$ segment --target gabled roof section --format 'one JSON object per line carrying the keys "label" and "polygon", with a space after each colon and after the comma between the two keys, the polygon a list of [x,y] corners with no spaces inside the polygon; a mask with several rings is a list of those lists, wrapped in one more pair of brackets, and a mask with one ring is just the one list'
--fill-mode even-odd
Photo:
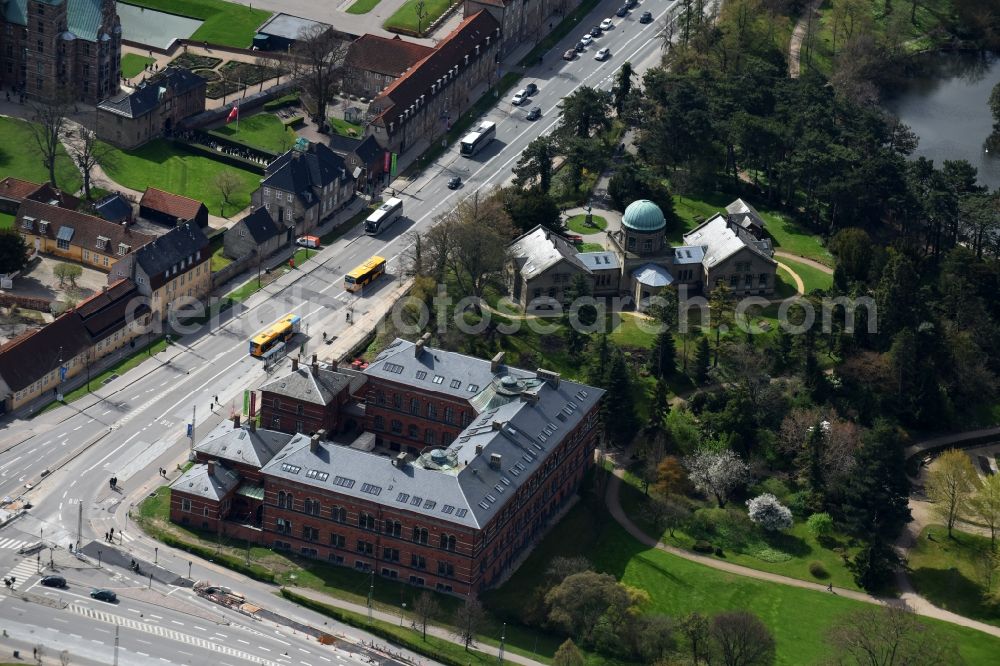
{"label": "gabled roof section", "polygon": [[469,56],[469,64],[483,54],[476,54],[476,46],[484,47],[487,38],[498,39],[499,22],[487,11],[482,10],[467,17],[424,58],[380,93],[372,103],[372,107],[381,110],[373,122],[385,127],[397,121],[411,105],[418,103],[421,95],[433,95],[431,88],[439,79],[444,79],[454,67],[466,68],[465,57]]}
{"label": "gabled roof section", "polygon": [[221,500],[234,488],[238,485],[240,480],[238,475],[221,464],[213,464],[213,473],[209,474],[209,464],[195,464],[169,485],[171,490],[194,496],[217,501]]}
{"label": "gabled roof section", "polygon": [[578,253],[577,258],[582,264],[590,270],[605,270],[620,269],[620,263],[618,257],[614,252],[604,251],[594,251],[596,252]]}
{"label": "gabled roof section", "polygon": [[149,113],[157,107],[162,99],[168,92],[172,95],[181,95],[199,86],[206,86],[206,80],[186,69],[178,67],[168,67],[160,73],[148,80],[140,83],[131,93],[124,92],[99,102],[98,108],[127,118],[137,118]]}
{"label": "gabled roof section", "polygon": [[[199,262],[195,257],[199,251],[205,250],[208,245],[208,239],[196,222],[188,222],[158,237],[135,252],[135,262],[152,278],[165,274],[168,269],[187,260],[189,266]],[[199,260],[206,260],[209,254],[205,251]],[[158,284],[154,280],[152,285],[155,289]]]}
{"label": "gabled roof section", "polygon": [[133,214],[131,203],[120,194],[114,193],[106,196],[95,204],[95,209],[99,216],[107,220],[114,222],[119,222],[127,219]]}
{"label": "gabled roof section", "polygon": [[40,184],[12,177],[7,177],[0,181],[0,197],[14,200],[19,202],[26,198],[40,187]]}
{"label": "gabled roof section", "polygon": [[[57,206],[25,199],[18,208],[16,226],[19,231],[29,231],[24,225],[25,218],[30,218],[32,226],[29,232],[39,235],[43,235],[55,240],[59,232],[64,228],[72,231],[72,244],[86,248],[92,252],[98,252],[108,255],[117,255],[119,244],[127,245],[133,251],[153,241],[155,237],[132,231],[126,226],[109,222],[100,218]],[[41,222],[48,222],[43,231]],[[99,238],[105,239],[102,245],[98,243]]]}
{"label": "gabled roof section", "polygon": [[319,189],[340,179],[350,177],[344,159],[324,144],[310,143],[303,149],[294,147],[275,159],[266,169],[266,176],[261,185],[296,194],[307,207],[319,202],[313,192],[313,188]]}
{"label": "gabled roof section", "polygon": [[730,223],[726,215],[718,214],[682,236],[686,245],[696,245],[702,247],[704,251],[703,265],[710,269],[741,250],[749,249],[768,261],[774,263],[772,250],[769,241],[758,241],[745,229],[738,225]]}
{"label": "gabled roof section", "polygon": [[513,241],[508,248],[509,255],[517,266],[523,278],[527,280],[536,277],[562,261],[568,262],[578,269],[590,273],[590,267],[581,261],[575,248],[569,241],[539,225]]}
{"label": "gabled roof section", "polygon": [[349,45],[343,65],[394,77],[399,76],[431,53],[434,48],[401,39],[398,35],[392,38],[388,38],[372,34],[364,34]]}
{"label": "gabled roof section", "polygon": [[351,379],[345,374],[317,367],[315,371],[308,365],[300,365],[298,369],[265,384],[260,387],[260,391],[273,393],[304,402],[325,406],[333,402],[339,394],[346,390],[350,384]]}
{"label": "gabled roof section", "polygon": [[146,298],[141,295],[134,283],[129,280],[119,280],[105,290],[95,294],[75,307],[75,312],[80,318],[92,342],[103,340],[120,330],[126,325],[150,312]]}
{"label": "gabled roof section", "polygon": [[246,228],[247,232],[255,243],[262,244],[283,233],[265,207],[262,206],[244,217],[238,224],[242,224]]}
{"label": "gabled roof section", "polygon": [[740,198],[738,198],[726,207],[727,213],[741,226],[745,228],[754,227],[762,229],[765,227],[765,221],[754,207]]}
{"label": "gabled roof section", "polygon": [[198,216],[204,204],[198,200],[168,192],[148,186],[140,201],[140,206],[151,209],[181,220],[193,220]]}
{"label": "gabled roof section", "polygon": [[293,435],[265,429],[251,429],[245,425],[238,427],[230,420],[224,420],[195,446],[195,451],[209,457],[259,468],[265,465],[292,439]]}

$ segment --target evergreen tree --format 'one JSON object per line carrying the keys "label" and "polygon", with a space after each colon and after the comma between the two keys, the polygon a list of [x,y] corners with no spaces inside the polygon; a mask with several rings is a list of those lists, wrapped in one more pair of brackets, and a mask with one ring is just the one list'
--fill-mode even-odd
{"label": "evergreen tree", "polygon": [[673,334],[671,330],[664,330],[657,338],[653,361],[652,374],[659,379],[667,378],[673,375],[676,371],[676,349]]}
{"label": "evergreen tree", "polygon": [[631,63],[626,61],[620,69],[615,79],[612,90],[614,108],[619,116],[623,114],[629,95],[631,91],[633,71]]}
{"label": "evergreen tree", "polygon": [[881,539],[877,538],[864,546],[848,564],[856,583],[865,590],[871,592],[877,592],[883,590],[890,581],[894,571],[900,564],[899,558],[891,546]]}
{"label": "evergreen tree", "polygon": [[849,533],[870,538],[876,537],[893,539],[903,525],[911,519],[908,503],[910,486],[906,473],[903,446],[895,427],[885,420],[879,420],[865,438],[855,457],[855,471],[847,480],[843,495],[843,520]]}
{"label": "evergreen tree", "polygon": [[595,348],[591,355],[591,361],[588,367],[587,375],[589,384],[600,387],[604,387],[607,378],[607,374],[612,352],[611,345],[606,334],[602,333],[598,338]]}
{"label": "evergreen tree", "polygon": [[696,384],[701,385],[707,382],[711,361],[711,354],[708,339],[704,336],[700,336],[695,354],[695,358],[694,362],[695,366],[694,373],[695,371],[694,379]]}
{"label": "evergreen tree", "polygon": [[608,367],[607,376],[605,385],[606,393],[602,402],[602,414],[605,430],[611,441],[621,446],[627,445],[635,434],[637,427],[637,419],[632,391],[632,383],[630,375],[624,356],[620,351],[616,350]]}
{"label": "evergreen tree", "polygon": [[911,260],[903,254],[889,249],[888,260],[875,292],[875,299],[877,304],[879,335],[887,344],[897,332],[906,327],[916,325],[919,316],[917,291],[919,280]]}

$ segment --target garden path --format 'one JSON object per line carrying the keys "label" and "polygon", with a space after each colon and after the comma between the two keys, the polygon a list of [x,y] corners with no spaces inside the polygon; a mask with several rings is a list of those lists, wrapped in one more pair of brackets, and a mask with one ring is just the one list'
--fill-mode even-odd
{"label": "garden path", "polygon": [[816,13],[824,0],[813,0],[804,11],[795,26],[790,40],[788,62],[788,70],[790,78],[798,78],[800,74],[800,59],[801,47],[809,27],[809,23],[810,17]]}
{"label": "garden path", "polygon": [[809,258],[782,250],[775,250],[775,257],[781,257],[805,264],[822,272],[829,275],[832,275],[834,271],[831,267]]}

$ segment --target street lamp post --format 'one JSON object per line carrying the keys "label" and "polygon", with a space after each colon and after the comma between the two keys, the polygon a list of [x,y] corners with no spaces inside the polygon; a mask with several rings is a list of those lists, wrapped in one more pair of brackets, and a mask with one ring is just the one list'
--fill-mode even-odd
{"label": "street lamp post", "polygon": [[189,573],[188,578],[190,579],[191,577],[193,561],[189,561]]}
{"label": "street lamp post", "polygon": [[158,547],[154,547],[154,564],[158,564]]}
{"label": "street lamp post", "polygon": [[102,550],[98,548],[97,553],[98,551],[99,568],[101,568],[102,564]]}
{"label": "street lamp post", "polygon": [[406,603],[402,602],[401,608],[400,619],[400,625],[402,628],[403,624],[404,615],[406,607]]}

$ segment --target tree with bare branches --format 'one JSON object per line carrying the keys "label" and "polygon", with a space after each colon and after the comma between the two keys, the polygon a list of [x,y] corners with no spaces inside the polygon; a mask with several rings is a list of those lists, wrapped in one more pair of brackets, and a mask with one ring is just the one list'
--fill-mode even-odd
{"label": "tree with bare branches", "polygon": [[415,624],[420,627],[423,639],[426,640],[429,621],[439,615],[441,609],[439,605],[432,595],[428,592],[424,591],[415,599],[413,609],[416,617]]}
{"label": "tree with bare branches", "polygon": [[213,184],[218,191],[222,199],[221,211],[220,214],[224,216],[226,205],[230,205],[232,197],[242,184],[240,180],[235,174],[228,170],[223,170],[218,173],[213,180]]}
{"label": "tree with bare branches", "polygon": [[458,608],[453,619],[454,632],[456,637],[463,643],[466,651],[470,649],[485,619],[486,614],[480,601],[474,595],[466,598],[465,604]]}
{"label": "tree with bare branches", "polygon": [[848,666],[929,666],[939,664],[960,664],[961,660],[954,645],[936,639],[909,609],[887,606],[869,606],[844,615],[829,632],[827,640],[834,652],[832,663]]}
{"label": "tree with bare branches", "polygon": [[99,141],[95,132],[82,126],[73,137],[67,136],[66,145],[72,159],[79,168],[83,178],[83,185],[85,197],[90,201],[91,197],[92,180],[94,169],[101,165],[110,158],[112,151],[111,147]]}
{"label": "tree with bare branches", "polygon": [[66,117],[72,108],[72,102],[69,97],[62,96],[47,100],[39,100],[30,104],[32,123],[29,123],[38,151],[49,176],[49,182],[53,187],[57,187],[55,170],[62,138],[66,128]]}
{"label": "tree with bare branches", "polygon": [[346,52],[346,45],[334,35],[332,30],[320,25],[304,29],[292,50],[292,72],[305,93],[314,101],[314,119],[322,128],[327,122],[327,107],[336,94],[342,74],[343,63]]}

